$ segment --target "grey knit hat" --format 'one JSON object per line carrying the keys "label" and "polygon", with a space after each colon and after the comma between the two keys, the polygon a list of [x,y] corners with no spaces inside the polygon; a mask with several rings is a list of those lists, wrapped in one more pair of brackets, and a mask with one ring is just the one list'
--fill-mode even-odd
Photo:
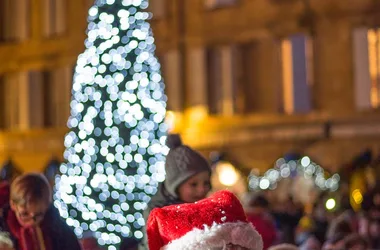
{"label": "grey knit hat", "polygon": [[170,149],[168,154],[166,157],[165,167],[166,173],[166,178],[164,183],[165,187],[169,193],[175,197],[178,197],[177,188],[184,182],[191,177],[201,172],[207,171],[211,172],[210,166],[206,159],[200,154],[189,147],[190,146],[183,145],[180,136],[177,134],[172,134],[167,136],[166,144]]}

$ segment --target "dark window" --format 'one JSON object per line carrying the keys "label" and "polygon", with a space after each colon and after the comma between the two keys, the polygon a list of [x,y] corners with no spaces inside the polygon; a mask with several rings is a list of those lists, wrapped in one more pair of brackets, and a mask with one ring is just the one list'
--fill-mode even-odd
{"label": "dark window", "polygon": [[282,55],[283,96],[284,112],[288,114],[299,113],[306,113],[311,111],[311,93],[313,81],[313,47],[311,38],[303,34],[295,34],[283,40],[281,45]]}
{"label": "dark window", "polygon": [[67,21],[67,7],[68,1],[64,0],[43,0],[44,4],[42,5],[44,9],[43,10],[43,23],[44,33],[45,37],[57,36],[61,35],[66,31]]}
{"label": "dark window", "polygon": [[210,48],[207,51],[206,59],[207,57],[207,73],[208,71],[207,78],[207,94],[209,113],[212,114],[218,114],[222,113],[222,87],[221,56],[220,52],[218,48]]}

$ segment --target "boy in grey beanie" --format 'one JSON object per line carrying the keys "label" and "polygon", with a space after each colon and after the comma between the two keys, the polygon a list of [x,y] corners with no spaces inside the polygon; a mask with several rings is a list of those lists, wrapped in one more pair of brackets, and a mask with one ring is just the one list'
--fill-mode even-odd
{"label": "boy in grey beanie", "polygon": [[[166,180],[164,181],[164,185],[167,191],[171,196],[176,197],[181,199],[185,202],[193,202],[204,198],[210,189],[210,175],[211,171],[210,166],[206,159],[201,155],[197,152],[190,148],[189,146],[183,145],[180,136],[177,134],[173,134],[168,136],[166,143],[170,150],[166,158],[165,166],[166,174]],[[193,200],[189,197],[184,197],[184,195],[181,191],[181,184],[184,184],[187,180],[201,173],[205,174],[208,189],[206,193],[202,194],[194,195]]]}
{"label": "boy in grey beanie", "polygon": [[[170,149],[168,154],[166,157],[165,167],[166,175],[165,181],[159,185],[157,193],[152,198],[144,212],[144,217],[146,221],[152,209],[158,207],[160,208],[169,205],[194,202],[205,198],[211,187],[210,181],[211,177],[211,169],[209,164],[205,158],[199,153],[192,149],[188,146],[183,144],[179,134],[172,134],[167,136],[166,144]],[[138,248],[141,249],[148,249],[145,238]]]}

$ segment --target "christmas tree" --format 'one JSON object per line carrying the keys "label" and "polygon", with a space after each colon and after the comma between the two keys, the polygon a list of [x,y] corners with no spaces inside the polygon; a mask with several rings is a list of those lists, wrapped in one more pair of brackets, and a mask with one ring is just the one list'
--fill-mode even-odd
{"label": "christmas tree", "polygon": [[100,245],[107,245],[109,250],[116,249],[123,237],[143,238],[141,229],[145,224],[142,213],[151,197],[157,190],[158,183],[164,180],[164,157],[167,149],[164,145],[167,128],[163,122],[166,110],[166,98],[164,94],[159,62],[154,54],[155,49],[154,40],[148,20],[151,15],[146,11],[148,0],[97,0],[89,10],[87,38],[85,42],[86,49],[78,58],[73,81],[71,108],[71,115],[68,121],[69,132],[65,138],[65,163],[60,166],[60,176],[56,177],[54,204],[79,237],[85,232],[92,230]]}

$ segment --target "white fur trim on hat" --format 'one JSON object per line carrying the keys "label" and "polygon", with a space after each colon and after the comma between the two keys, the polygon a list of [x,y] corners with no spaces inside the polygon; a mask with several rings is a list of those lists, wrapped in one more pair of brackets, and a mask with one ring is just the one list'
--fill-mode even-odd
{"label": "white fur trim on hat", "polygon": [[178,239],[174,240],[160,249],[165,250],[208,250],[214,248],[219,248],[223,249],[224,245],[231,244],[238,245],[246,248],[250,250],[263,250],[263,243],[261,237],[254,228],[251,223],[244,222],[238,221],[240,222],[231,222],[220,224],[214,223],[210,228],[206,224],[203,229],[194,228],[194,229]]}

